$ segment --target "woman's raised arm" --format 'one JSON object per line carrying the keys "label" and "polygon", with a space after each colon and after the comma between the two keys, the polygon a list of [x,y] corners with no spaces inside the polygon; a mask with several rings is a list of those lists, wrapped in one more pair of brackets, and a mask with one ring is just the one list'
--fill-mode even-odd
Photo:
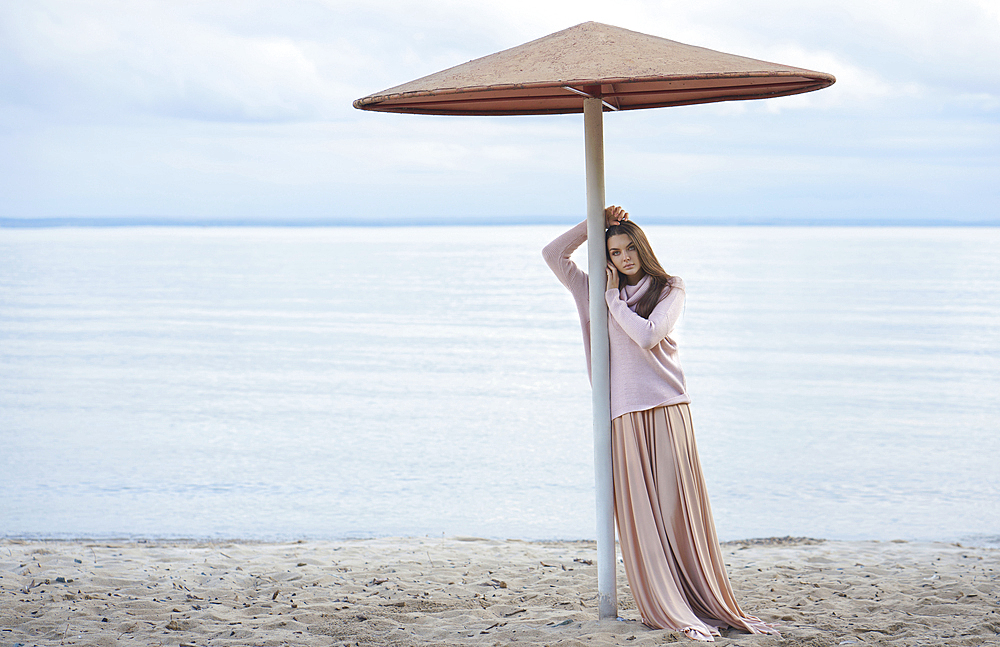
{"label": "woman's raised arm", "polygon": [[560,281],[565,286],[572,292],[582,289],[586,293],[588,283],[587,274],[576,265],[570,258],[573,252],[587,240],[587,224],[585,220],[558,237],[543,248],[542,253],[544,259]]}
{"label": "woman's raised arm", "polygon": [[[574,297],[583,298],[588,298],[589,284],[587,273],[580,269],[570,258],[574,251],[582,245],[587,239],[587,224],[585,220],[558,237],[543,248],[542,253],[543,257],[562,284],[570,290]],[[628,213],[620,207],[613,205],[605,209],[605,229],[628,219]]]}

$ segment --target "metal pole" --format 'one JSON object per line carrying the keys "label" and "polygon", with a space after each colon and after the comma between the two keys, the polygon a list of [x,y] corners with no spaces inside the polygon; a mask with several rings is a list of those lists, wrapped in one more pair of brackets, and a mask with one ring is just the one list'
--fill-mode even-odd
{"label": "metal pole", "polygon": [[606,285],[605,199],[602,98],[584,99],[584,117],[587,201],[588,261],[590,312],[591,358],[597,531],[599,619],[617,618],[616,577],[616,562],[611,444],[611,421],[608,323],[608,311],[604,296]]}

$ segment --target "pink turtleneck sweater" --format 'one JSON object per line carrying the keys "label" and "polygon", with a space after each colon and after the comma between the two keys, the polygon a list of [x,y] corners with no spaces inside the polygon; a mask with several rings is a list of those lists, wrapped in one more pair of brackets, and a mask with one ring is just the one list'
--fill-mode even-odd
{"label": "pink turtleneck sweater", "polygon": [[[647,274],[634,286],[608,290],[605,295],[609,310],[610,370],[612,419],[630,412],[646,410],[661,406],[690,402],[678,356],[677,345],[670,335],[684,310],[684,282],[678,277],[671,277],[671,290],[664,289],[656,306],[647,319],[635,313],[636,306],[651,280]],[[575,300],[582,325],[588,374],[590,369],[589,277],[569,257],[588,238],[585,221],[557,238],[543,249],[543,257],[558,278],[570,291]]]}

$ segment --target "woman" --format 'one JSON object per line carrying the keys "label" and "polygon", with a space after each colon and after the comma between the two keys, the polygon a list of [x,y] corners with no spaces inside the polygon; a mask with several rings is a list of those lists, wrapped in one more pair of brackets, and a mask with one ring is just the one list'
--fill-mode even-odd
{"label": "woman", "polygon": [[[677,346],[671,334],[684,308],[684,281],[663,271],[641,229],[630,221],[625,210],[614,205],[605,210],[607,260],[605,296],[609,312],[610,363],[615,514],[627,578],[644,624],[656,628],[679,630],[692,639],[712,642],[722,627],[730,626],[754,633],[776,633],[773,628],[741,610],[731,589],[716,535],[693,433],[685,381],[678,359]],[[583,329],[589,370],[589,277],[570,260],[571,253],[587,240],[585,221],[557,238],[542,251],[547,264],[575,298]]]}

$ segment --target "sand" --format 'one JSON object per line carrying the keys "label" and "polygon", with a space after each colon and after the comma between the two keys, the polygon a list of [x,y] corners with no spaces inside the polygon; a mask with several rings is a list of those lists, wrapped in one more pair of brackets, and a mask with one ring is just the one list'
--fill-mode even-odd
{"label": "sand", "polygon": [[[592,542],[534,542],[452,538],[407,538],[286,543],[215,542],[45,541],[0,540],[0,646],[28,645],[264,645],[609,645],[638,646],[695,643],[674,632],[648,629],[639,622],[619,563],[620,621],[597,622],[595,547]],[[782,636],[756,636],[730,631],[715,642],[725,645],[1000,645],[1000,550],[936,543],[852,542],[788,539],[724,544],[733,586],[746,611],[780,625]]]}

